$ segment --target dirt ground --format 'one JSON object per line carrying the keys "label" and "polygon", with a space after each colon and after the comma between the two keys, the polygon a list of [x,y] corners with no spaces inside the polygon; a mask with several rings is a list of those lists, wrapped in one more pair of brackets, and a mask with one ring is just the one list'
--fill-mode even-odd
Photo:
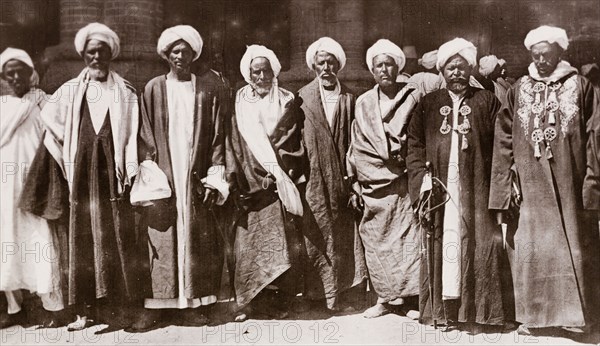
{"label": "dirt ground", "polygon": [[580,335],[554,330],[546,331],[541,335],[527,337],[518,335],[516,331],[502,332],[489,331],[485,334],[478,326],[468,326],[467,330],[446,332],[432,327],[421,325],[407,317],[391,314],[375,319],[364,319],[360,312],[337,316],[331,316],[323,312],[312,310],[308,312],[292,314],[284,320],[261,320],[251,319],[241,323],[230,322],[232,316],[228,314],[226,304],[221,303],[211,318],[212,326],[180,326],[173,320],[168,319],[154,330],[143,333],[128,333],[121,329],[116,331],[105,325],[97,325],[79,332],[68,332],[65,328],[10,327],[0,331],[0,344],[5,345],[35,344],[42,345],[142,345],[146,344],[179,345],[205,344],[212,345],[308,345],[312,344],[331,345],[433,345],[570,345],[589,344],[596,345],[600,343],[600,335],[598,331],[590,335]]}

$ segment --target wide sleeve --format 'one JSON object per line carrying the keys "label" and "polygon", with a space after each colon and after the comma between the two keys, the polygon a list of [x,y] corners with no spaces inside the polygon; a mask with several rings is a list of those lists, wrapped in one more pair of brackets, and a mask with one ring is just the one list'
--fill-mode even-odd
{"label": "wide sleeve", "polygon": [[588,81],[583,91],[583,107],[584,117],[586,124],[587,141],[586,146],[586,172],[583,183],[583,200],[584,208],[590,210],[600,210],[600,95],[598,95],[598,91],[593,88]]}
{"label": "wide sleeve", "polygon": [[302,134],[301,113],[296,103],[292,99],[286,106],[283,115],[271,137],[273,141],[273,146],[281,159],[281,163],[285,171],[293,181],[297,181],[304,173],[303,168],[305,152],[302,142]]}
{"label": "wide sleeve", "polygon": [[356,160],[353,148],[355,142],[359,135],[358,134],[359,128],[356,120],[353,120],[351,126],[351,136],[350,143],[348,147],[348,151],[346,155],[346,173],[351,181],[355,181],[357,178]]}
{"label": "wide sleeve", "polygon": [[212,130],[211,152],[210,156],[211,160],[211,165],[208,170],[206,177],[202,178],[202,183],[207,187],[215,188],[220,193],[216,204],[221,205],[225,202],[229,195],[229,185],[226,180],[225,173],[226,156],[224,123],[226,116],[225,112],[227,100],[224,97],[225,93],[207,94],[207,97],[213,98],[210,103],[212,106],[211,112],[212,120]]}
{"label": "wide sleeve", "polygon": [[515,88],[511,88],[507,96],[507,103],[498,113],[495,120],[495,129],[491,176],[489,204],[488,205],[489,209],[502,210],[506,210],[509,208],[512,191],[511,168],[514,162],[512,142],[512,133],[515,98]]}
{"label": "wide sleeve", "polygon": [[406,161],[408,173],[409,185],[409,191],[412,203],[416,203],[420,197],[420,193],[423,177],[426,171],[426,140],[424,124],[424,115],[423,102],[419,102],[413,111],[411,117],[407,130],[407,143],[408,145]]}
{"label": "wide sleeve", "polygon": [[140,163],[147,160],[155,161],[157,156],[157,147],[153,129],[153,112],[154,114],[153,105],[152,88],[147,85],[140,98],[140,111],[139,122],[138,143],[137,147],[138,151],[138,160]]}

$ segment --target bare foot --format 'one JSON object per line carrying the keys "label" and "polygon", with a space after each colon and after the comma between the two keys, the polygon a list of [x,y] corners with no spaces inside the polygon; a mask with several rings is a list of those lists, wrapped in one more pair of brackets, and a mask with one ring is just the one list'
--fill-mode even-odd
{"label": "bare foot", "polygon": [[379,304],[379,303],[375,305],[366,310],[363,314],[363,317],[368,318],[376,318],[384,315],[390,313],[390,311],[386,306],[385,304]]}
{"label": "bare foot", "polygon": [[83,316],[77,315],[77,319],[73,322],[68,324],[67,327],[67,331],[79,331],[89,327],[93,324],[93,320],[87,318],[87,316]]}

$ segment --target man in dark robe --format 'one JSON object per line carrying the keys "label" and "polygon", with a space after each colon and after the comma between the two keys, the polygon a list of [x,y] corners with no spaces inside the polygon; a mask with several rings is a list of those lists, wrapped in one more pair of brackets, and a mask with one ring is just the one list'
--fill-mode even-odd
{"label": "man in dark robe", "polygon": [[[356,119],[353,124],[352,143],[348,157],[355,173],[354,189],[364,202],[364,211],[360,224],[360,235],[365,248],[365,255],[371,284],[377,296],[376,304],[364,312],[363,316],[367,318],[375,318],[394,311],[406,313],[410,311],[410,300],[416,303],[419,290],[420,237],[411,206],[405,160],[407,151],[406,130],[411,112],[420,98],[420,93],[410,84],[394,82],[404,65],[404,52],[390,40],[380,39],[367,52],[366,63],[378,84],[358,98],[356,112]],[[414,318],[416,314],[415,310],[409,315]]]}
{"label": "man in dark robe", "polygon": [[[158,41],[158,53],[170,64],[170,73],[153,78],[146,86],[142,98],[138,148],[140,164],[140,176],[131,193],[133,203],[145,205],[141,226],[147,233],[152,294],[145,299],[145,308],[150,309],[185,309],[183,314],[186,324],[199,325],[207,323],[207,308],[216,303],[221,280],[223,257],[221,239],[213,206],[223,204],[228,195],[228,186],[224,178],[225,152],[225,136],[223,128],[223,106],[226,102],[226,88],[218,75],[211,71],[198,76],[190,72],[191,63],[200,57],[202,46],[202,40],[199,33],[191,26],[180,25],[164,30]],[[157,165],[159,169],[158,175],[166,176],[165,194],[153,194],[160,189],[159,179],[153,176],[152,167]],[[152,324],[140,321],[132,327],[139,330]],[[155,321],[158,313],[151,313],[146,316]]]}
{"label": "man in dark robe", "polygon": [[227,178],[239,211],[236,224],[235,253],[235,288],[237,303],[240,308],[236,317],[237,321],[245,320],[251,314],[263,313],[279,319],[287,315],[278,297],[295,295],[298,291],[300,273],[299,258],[301,251],[301,239],[299,219],[303,214],[301,195],[296,185],[305,179],[302,170],[304,152],[301,142],[301,120],[295,107],[294,94],[276,85],[281,66],[275,54],[264,46],[252,45],[247,50],[240,63],[240,70],[248,84],[236,93],[235,114],[231,118],[227,141]]}
{"label": "man in dark robe", "polygon": [[[514,186],[520,186],[521,202],[517,229],[507,235],[507,245],[515,288],[516,320],[522,323],[518,331],[528,335],[534,328],[561,327],[576,331],[585,331],[597,321],[600,296],[598,276],[599,272],[598,210],[600,206],[600,113],[594,89],[588,80],[578,74],[576,69],[560,58],[569,45],[565,29],[543,26],[529,32],[524,43],[531,54],[532,62],[529,67],[529,74],[519,79],[509,93],[507,105],[497,117],[489,208],[501,211],[504,220],[515,201]],[[516,172],[519,179],[511,178],[511,168]]]}
{"label": "man in dark robe", "polygon": [[[103,24],[93,23],[79,30],[75,38],[75,48],[83,58],[87,66],[78,77],[63,84],[53,95],[42,111],[41,116],[46,132],[43,144],[59,166],[68,185],[70,206],[68,241],[68,304],[78,305],[78,319],[69,325],[70,330],[83,329],[91,324],[92,311],[87,308],[91,305],[98,306],[105,303],[119,311],[130,306],[143,290],[136,282],[135,240],[133,211],[129,202],[129,190],[137,170],[137,154],[138,106],[135,91],[128,82],[110,69],[111,60],[119,55],[119,38],[114,32]],[[42,176],[49,172],[31,170]],[[47,181],[46,177],[28,181]],[[52,201],[62,201],[55,197]]]}
{"label": "man in dark robe", "polygon": [[[443,74],[448,88],[425,95],[414,111],[408,129],[408,150],[407,163],[409,178],[409,189],[413,205],[418,205],[425,174],[427,161],[431,163],[432,174],[439,178],[445,187],[434,190],[434,199],[431,206],[448,201],[434,212],[432,216],[434,227],[432,257],[422,256],[421,269],[420,322],[429,324],[436,321],[453,326],[460,322],[474,322],[482,324],[501,325],[511,319],[510,300],[504,297],[511,290],[504,287],[503,269],[501,232],[493,214],[487,209],[491,164],[495,115],[500,107],[500,102],[491,92],[470,87],[469,80],[471,72],[476,63],[476,47],[460,37],[444,44],[439,48],[437,67]],[[433,280],[431,293],[429,280]]]}
{"label": "man in dark robe", "polygon": [[305,195],[306,205],[303,221],[303,232],[307,253],[307,260],[304,295],[309,299],[326,301],[326,307],[332,311],[353,308],[347,304],[352,299],[349,295],[346,302],[341,302],[342,293],[364,281],[367,275],[363,250],[355,223],[354,211],[349,203],[350,197],[350,185],[347,178],[346,154],[350,145],[351,125],[354,118],[355,97],[346,86],[340,83],[337,77],[338,72],[345,66],[346,58],[342,47],[332,39],[324,37],[312,44],[308,49],[306,55],[307,64],[316,74],[316,78],[298,91],[298,101],[304,117],[303,137],[308,159],[306,191]]}

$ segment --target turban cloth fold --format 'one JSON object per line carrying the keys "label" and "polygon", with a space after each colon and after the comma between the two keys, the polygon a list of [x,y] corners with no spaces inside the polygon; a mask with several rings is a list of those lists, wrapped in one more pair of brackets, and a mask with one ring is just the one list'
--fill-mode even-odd
{"label": "turban cloth fold", "polygon": [[419,61],[420,65],[427,69],[432,69],[436,67],[437,57],[438,52],[439,51],[436,50],[425,53]]}
{"label": "turban cloth fold", "polygon": [[306,52],[306,62],[308,67],[312,70],[316,54],[321,51],[324,51],[335,56],[338,61],[340,66],[339,70],[342,70],[346,64],[346,55],[341,45],[336,41],[329,37],[322,37],[316,41],[311,44],[308,48]]}
{"label": "turban cloth fold", "polygon": [[569,45],[569,41],[565,30],[561,28],[549,26],[544,25],[530,31],[527,35],[524,41],[524,45],[530,51],[532,46],[540,42],[557,43],[563,50],[567,50]]}
{"label": "turban cloth fold", "polygon": [[441,71],[446,64],[449,59],[457,54],[464,58],[470,66],[474,67],[477,62],[477,50],[475,46],[470,42],[462,38],[456,38],[441,45],[438,50],[438,56],[436,65],[438,70]]}
{"label": "turban cloth fold", "polygon": [[39,77],[35,69],[32,59],[26,51],[19,49],[8,47],[0,54],[0,73],[4,73],[4,66],[7,62],[11,60],[15,60],[20,61],[30,67],[33,71],[31,76],[30,81],[31,86],[37,86],[39,82]]}
{"label": "turban cloth fold", "polygon": [[395,62],[398,67],[398,74],[404,68],[405,64],[406,58],[401,48],[389,40],[385,39],[380,39],[373,45],[367,50],[366,57],[366,62],[370,72],[372,72],[373,66],[373,58],[381,54],[387,55],[393,58]]}
{"label": "turban cloth fold", "polygon": [[175,42],[182,40],[188,43],[194,52],[195,54],[192,61],[196,61],[200,57],[203,46],[203,41],[198,31],[191,26],[187,25],[178,25],[164,30],[158,40],[157,47],[157,52],[163,59],[168,60],[168,51]]}
{"label": "turban cloth fold", "polygon": [[115,59],[119,55],[120,49],[120,40],[117,34],[106,25],[99,23],[90,23],[78,31],[75,37],[74,42],[75,48],[79,55],[82,56],[87,42],[93,39],[104,42],[110,47],[112,56],[111,59]]}
{"label": "turban cloth fold", "polygon": [[479,71],[482,76],[486,77],[490,75],[494,70],[499,63],[499,62],[498,58],[494,55],[490,55],[488,56],[482,57],[479,62]]}
{"label": "turban cloth fold", "polygon": [[252,45],[247,47],[247,49],[240,62],[240,71],[244,78],[247,83],[251,83],[250,71],[250,67],[252,60],[259,57],[263,57],[269,60],[272,69],[274,74],[274,78],[277,78],[281,70],[281,65],[279,60],[273,51],[264,46],[260,45]]}

